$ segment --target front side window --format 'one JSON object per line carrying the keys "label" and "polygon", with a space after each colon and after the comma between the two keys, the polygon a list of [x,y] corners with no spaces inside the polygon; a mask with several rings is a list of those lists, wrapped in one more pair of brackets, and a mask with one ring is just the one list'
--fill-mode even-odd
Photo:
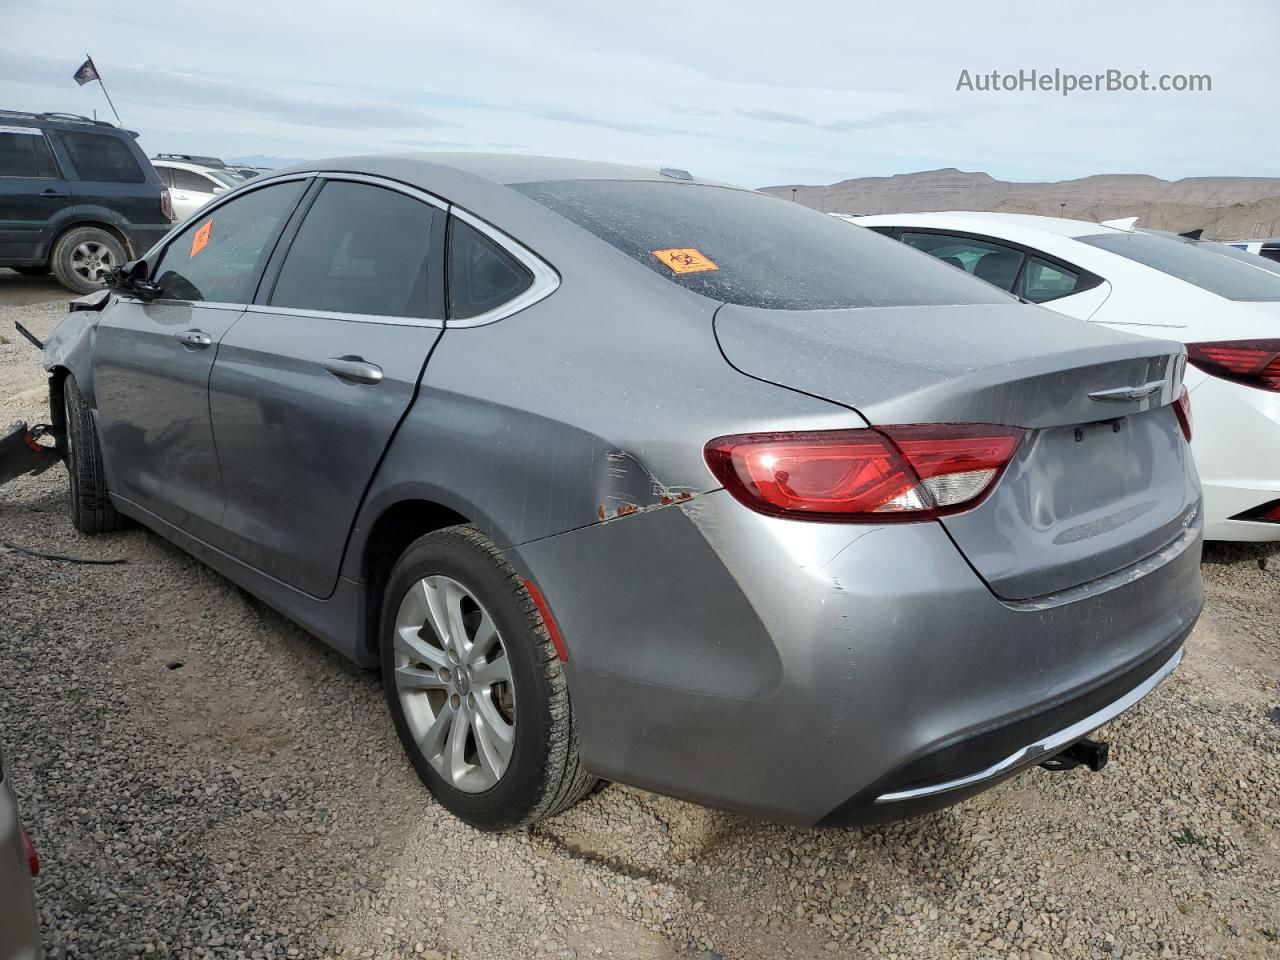
{"label": "front side window", "polygon": [[57,178],[58,174],[47,142],[39,129],[11,128],[7,130],[0,130],[0,177],[43,178]]}
{"label": "front side window", "polygon": [[1028,260],[1021,279],[1017,293],[1024,298],[1036,303],[1042,303],[1066,296],[1076,291],[1081,279],[1079,274],[1066,268],[1032,255]]}
{"label": "front side window", "polygon": [[905,232],[900,236],[903,243],[923,251],[952,266],[957,267],[1006,291],[1012,291],[1024,258],[1020,251],[1001,245],[972,238],[936,233],[919,233]]}
{"label": "front side window", "polygon": [[508,302],[528,288],[534,280],[529,271],[490,239],[462,220],[453,217],[450,228],[448,282],[449,286],[449,316],[453,319],[465,319],[485,313]]}
{"label": "front side window", "polygon": [[209,194],[213,193],[216,185],[212,180],[200,174],[179,168],[171,168],[173,185],[175,189],[190,192]]}
{"label": "front side window", "polygon": [[953,270],[947,270],[872,231],[785,200],[750,191],[694,183],[602,180],[519,183],[512,187],[603,240],[670,282],[716,301],[771,309],[804,310],[880,306],[1006,303],[1009,298]]}
{"label": "front side window", "polygon": [[1238,301],[1280,301],[1280,275],[1250,265],[1235,259],[1202,249],[1193,244],[1148,233],[1115,231],[1111,233],[1078,237],[1079,242],[1119,255],[1228,299]]}
{"label": "front side window", "polygon": [[205,214],[200,215],[167,246],[152,274],[165,299],[235,303],[248,303],[252,300],[260,273],[271,251],[277,232],[295,207],[306,182],[299,180],[272,185],[241,195]]}
{"label": "front side window", "polygon": [[441,291],[432,291],[431,242],[436,208],[396,191],[361,183],[330,181],[323,187],[294,238],[269,301],[270,305],[337,313],[426,318],[433,314],[433,300]]}
{"label": "front side window", "polygon": [[57,135],[70,156],[77,175],[82,181],[140,183],[145,182],[146,176],[130,149],[119,137],[107,134],[59,131]]}

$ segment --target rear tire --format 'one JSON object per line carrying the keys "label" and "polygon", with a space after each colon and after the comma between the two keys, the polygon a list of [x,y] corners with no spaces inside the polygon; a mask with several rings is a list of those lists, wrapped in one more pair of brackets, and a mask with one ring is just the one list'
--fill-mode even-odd
{"label": "rear tire", "polygon": [[127,526],[127,519],[116,510],[110,499],[106,484],[101,451],[91,411],[72,374],[67,374],[63,383],[63,397],[65,428],[63,451],[70,478],[71,518],[76,529],[87,534],[117,531]]}
{"label": "rear tire", "polygon": [[[454,526],[423,536],[406,549],[390,575],[382,610],[380,648],[384,692],[400,740],[420,778],[440,804],[473,827],[493,831],[514,829],[563,811],[588,794],[597,782],[580,764],[574,716],[563,671],[548,630],[521,579],[490,539],[471,526]],[[446,634],[461,632],[460,644]]]}
{"label": "rear tire", "polygon": [[65,287],[78,294],[91,293],[103,287],[101,278],[108,269],[122,265],[127,257],[126,250],[118,238],[105,230],[95,227],[81,227],[71,229],[60,237],[55,244],[51,260],[51,268],[57,280]]}

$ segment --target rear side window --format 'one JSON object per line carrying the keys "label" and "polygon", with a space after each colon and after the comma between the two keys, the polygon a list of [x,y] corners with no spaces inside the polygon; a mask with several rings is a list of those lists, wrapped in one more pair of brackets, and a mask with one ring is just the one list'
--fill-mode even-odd
{"label": "rear side window", "polygon": [[1052,263],[1032,255],[1026,263],[1017,293],[1026,299],[1036,303],[1045,303],[1075,292],[1080,283],[1081,278],[1079,274],[1060,265]]}
{"label": "rear side window", "polygon": [[900,237],[903,243],[925,252],[947,264],[956,267],[1007,291],[1011,291],[1018,276],[1024,256],[1020,251],[997,244],[971,238],[944,234],[904,232]]}
{"label": "rear side window", "polygon": [[23,128],[11,128],[7,130],[0,129],[0,176],[28,178],[58,178],[58,173],[48,143],[40,130]]}
{"label": "rear side window", "polygon": [[141,183],[146,181],[146,177],[132,151],[119,137],[107,134],[59,131],[57,135],[70,156],[78,178],[84,181]]}
{"label": "rear side window", "polygon": [[798,310],[878,306],[1005,303],[1007,296],[905,249],[902,245],[869,230],[790,202],[750,191],[677,182],[623,181],[559,181],[518,184],[514,188],[617,248],[667,280],[714,300],[753,307]]}
{"label": "rear side window", "polygon": [[254,295],[258,277],[272,249],[277,232],[296,205],[304,186],[304,181],[288,181],[243,194],[209,212],[193,218],[193,222],[168,245],[152,275],[161,287],[161,296],[166,299],[236,303],[250,303]]}
{"label": "rear side window", "polygon": [[1280,301],[1280,275],[1232,258],[1198,248],[1193,244],[1146,233],[1117,232],[1078,237],[1079,242],[1102,249],[1142,264],[1228,299],[1238,301]]}
{"label": "rear side window", "polygon": [[497,308],[525,291],[534,281],[529,271],[490,239],[462,220],[453,217],[450,226],[448,281],[449,287],[449,317],[456,319],[470,318]]}
{"label": "rear side window", "polygon": [[338,313],[424,318],[433,315],[432,303],[441,291],[432,291],[431,245],[436,209],[426,203],[391,190],[365,184],[333,181],[325,183],[292,243],[269,301],[271,305]]}

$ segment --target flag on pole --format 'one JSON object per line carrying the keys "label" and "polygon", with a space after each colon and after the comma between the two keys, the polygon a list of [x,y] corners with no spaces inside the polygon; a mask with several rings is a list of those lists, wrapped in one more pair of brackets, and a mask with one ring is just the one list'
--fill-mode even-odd
{"label": "flag on pole", "polygon": [[86,59],[82,65],[76,70],[73,76],[77,83],[82,86],[92,81],[101,79],[91,58]]}
{"label": "flag on pole", "polygon": [[72,78],[81,86],[94,81],[99,82],[107,101],[116,117],[117,123],[120,123],[119,115],[114,106],[91,56],[86,53],[86,59],[74,73]]}

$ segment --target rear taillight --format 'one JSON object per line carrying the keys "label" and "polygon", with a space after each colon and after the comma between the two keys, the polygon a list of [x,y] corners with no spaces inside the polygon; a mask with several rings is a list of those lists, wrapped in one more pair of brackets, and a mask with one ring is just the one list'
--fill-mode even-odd
{"label": "rear taillight", "polygon": [[1280,391],[1280,340],[1236,340],[1228,341],[1193,343],[1187,345],[1188,361],[1206,373],[1219,378],[1270,391]]}
{"label": "rear taillight", "polygon": [[174,217],[172,202],[170,191],[166,188],[162,188],[160,200],[162,212],[165,217],[172,221]]}
{"label": "rear taillight", "polygon": [[720,437],[707,444],[704,454],[713,473],[737,500],[757,512],[799,519],[841,522],[893,522],[924,520],[972,507],[991,489],[1026,432],[1020,428],[977,424],[940,424],[813,432],[752,434]]}
{"label": "rear taillight", "polygon": [[1175,413],[1183,433],[1188,443],[1192,440],[1192,414],[1189,393],[1184,386],[1174,405]]}
{"label": "rear taillight", "polygon": [[1251,509],[1232,516],[1228,519],[1239,521],[1247,521],[1273,523],[1280,523],[1280,500],[1272,500]]}

